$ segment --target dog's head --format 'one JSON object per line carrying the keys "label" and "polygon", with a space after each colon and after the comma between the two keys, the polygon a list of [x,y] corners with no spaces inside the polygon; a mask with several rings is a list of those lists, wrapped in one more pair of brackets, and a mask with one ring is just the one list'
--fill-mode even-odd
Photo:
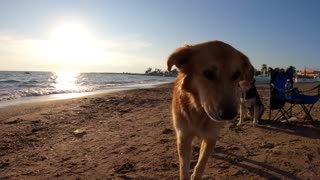
{"label": "dog's head", "polygon": [[242,100],[242,101],[254,98],[256,95],[255,79],[252,80],[254,81],[250,82],[245,80],[239,82],[239,88],[240,100]]}
{"label": "dog's head", "polygon": [[186,45],[178,49],[169,56],[167,63],[167,69],[169,72],[174,64],[179,70],[179,75],[183,80],[181,86],[183,90],[192,94],[197,100],[209,118],[215,121],[228,120],[232,120],[236,118],[239,106],[238,83],[242,80],[252,81],[254,73],[254,69],[249,60],[245,55],[228,44],[218,41],[214,41],[190,46]]}

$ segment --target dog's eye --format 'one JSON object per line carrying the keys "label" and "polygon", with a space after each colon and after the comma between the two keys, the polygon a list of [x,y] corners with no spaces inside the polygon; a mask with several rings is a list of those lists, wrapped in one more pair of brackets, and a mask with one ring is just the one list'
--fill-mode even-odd
{"label": "dog's eye", "polygon": [[215,71],[211,70],[207,70],[203,72],[203,75],[209,80],[215,80],[216,79],[216,75]]}
{"label": "dog's eye", "polygon": [[232,80],[238,80],[240,77],[240,72],[239,71],[235,72],[232,76]]}

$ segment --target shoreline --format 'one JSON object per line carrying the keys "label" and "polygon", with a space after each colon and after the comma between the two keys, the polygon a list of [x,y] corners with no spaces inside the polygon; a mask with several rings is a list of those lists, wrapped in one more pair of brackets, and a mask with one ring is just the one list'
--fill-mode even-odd
{"label": "shoreline", "polygon": [[159,88],[173,85],[173,83],[171,83],[165,82],[167,83],[162,83],[154,84],[142,87],[134,87],[119,89],[121,88],[106,91],[104,90],[81,94],[81,96],[75,97],[64,98],[48,99],[44,96],[38,97],[36,97],[36,100],[32,100],[32,96],[29,101],[27,97],[25,102],[20,103],[16,104],[11,104],[7,106],[1,106],[1,102],[0,105],[0,123],[2,122],[1,121],[9,119],[13,117],[25,114],[35,113],[35,112],[44,110],[45,109],[56,108],[60,106],[67,106],[75,102],[77,102],[83,100],[95,98],[110,97],[117,94],[121,94],[132,91],[137,90],[143,90],[148,89]]}
{"label": "shoreline", "polygon": [[[174,79],[171,81],[162,82],[160,81],[151,83],[135,84],[128,85],[115,87],[111,87],[107,89],[102,89],[93,91],[85,92],[68,93],[41,95],[21,97],[20,98],[7,100],[0,101],[0,109],[7,107],[23,104],[38,102],[52,101],[59,100],[76,98],[94,95],[97,94],[106,93],[110,93],[118,91],[127,90],[137,89],[142,88],[151,88],[160,84],[173,83]],[[269,84],[269,79],[268,81],[259,79],[261,80],[257,81],[256,82],[257,85],[262,84]],[[296,82],[295,84],[310,84],[319,83],[317,82],[312,82],[306,81],[304,82]],[[124,74],[122,73],[105,73],[108,74]],[[99,73],[102,74],[106,74],[104,73]],[[137,74],[133,74],[131,75],[135,75]]]}
{"label": "shoreline", "polygon": [[72,93],[54,94],[39,96],[34,96],[24,97],[16,99],[8,100],[0,102],[0,110],[7,107],[19,105],[24,104],[34,103],[50,101],[63,100],[69,99],[78,98],[95,95],[107,93],[111,93],[119,91],[131,90],[136,89],[153,88],[160,85],[173,83],[171,82],[155,82],[157,83],[143,84],[136,84],[124,86],[122,86],[106,89],[88,92]]}

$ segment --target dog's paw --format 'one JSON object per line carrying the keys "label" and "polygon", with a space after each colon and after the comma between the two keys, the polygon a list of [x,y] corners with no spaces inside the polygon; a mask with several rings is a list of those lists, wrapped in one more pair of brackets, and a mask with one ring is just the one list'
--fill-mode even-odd
{"label": "dog's paw", "polygon": [[259,123],[258,122],[258,121],[254,122],[253,123],[253,127],[257,127]]}
{"label": "dog's paw", "polygon": [[237,126],[241,126],[242,124],[243,123],[239,121],[237,124]]}

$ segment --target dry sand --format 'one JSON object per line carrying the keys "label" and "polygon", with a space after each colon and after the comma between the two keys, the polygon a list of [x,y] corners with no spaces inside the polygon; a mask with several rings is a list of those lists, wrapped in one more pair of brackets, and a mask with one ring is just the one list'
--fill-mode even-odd
{"label": "dry sand", "polygon": [[[0,179],[178,179],[178,166],[175,137],[170,114],[172,83],[151,89],[140,89],[52,102],[29,104],[0,109]],[[246,121],[241,128],[229,129],[230,124],[226,124],[221,134],[215,150],[207,164],[204,179],[320,179],[320,132],[319,123],[300,125],[290,125],[286,123],[272,123],[268,120],[263,120],[260,126],[255,128],[251,126],[251,121]],[[268,89],[267,84],[259,84],[258,89],[261,94],[265,104],[267,107]],[[320,106],[318,101],[312,113],[316,120],[320,118]],[[199,149],[195,145],[193,156],[192,167],[196,162]],[[299,88],[310,88],[315,84],[299,84]],[[267,119],[267,112],[262,118]]]}

